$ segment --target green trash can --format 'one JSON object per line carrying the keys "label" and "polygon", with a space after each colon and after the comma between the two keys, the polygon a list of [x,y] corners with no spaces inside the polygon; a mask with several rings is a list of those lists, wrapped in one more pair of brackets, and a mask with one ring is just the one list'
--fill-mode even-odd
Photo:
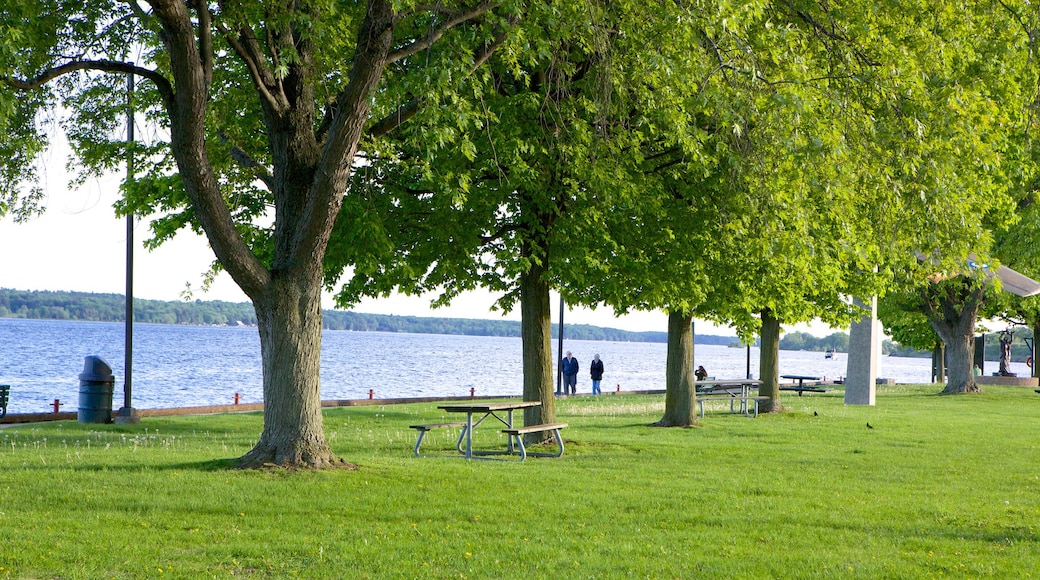
{"label": "green trash can", "polygon": [[112,374],[111,367],[98,356],[86,356],[83,372],[79,376],[80,382],[78,415],[78,423],[112,423],[112,404],[114,385],[114,378]]}

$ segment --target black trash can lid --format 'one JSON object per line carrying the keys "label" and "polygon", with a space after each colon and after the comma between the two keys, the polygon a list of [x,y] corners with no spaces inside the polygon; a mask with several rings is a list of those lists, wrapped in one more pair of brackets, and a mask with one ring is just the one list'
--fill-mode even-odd
{"label": "black trash can lid", "polygon": [[85,360],[83,372],[79,375],[79,379],[83,381],[97,381],[106,382],[110,381],[114,382],[114,377],[110,366],[98,356],[92,355],[85,357]]}

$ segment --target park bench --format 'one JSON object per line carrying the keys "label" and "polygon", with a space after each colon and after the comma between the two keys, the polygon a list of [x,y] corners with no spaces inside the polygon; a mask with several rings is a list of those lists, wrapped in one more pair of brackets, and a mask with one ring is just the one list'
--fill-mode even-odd
{"label": "park bench", "polygon": [[6,416],[9,398],[10,389],[10,385],[0,385],[0,419]]}
{"label": "park bench", "polygon": [[798,396],[802,396],[802,392],[821,393],[829,392],[830,389],[818,386],[806,385],[808,386],[783,386],[779,388],[782,391],[798,392]]}
{"label": "park bench", "polygon": [[[520,453],[520,461],[523,461],[529,455],[533,456],[552,457],[561,457],[564,451],[564,444],[559,430],[567,427],[567,424],[561,423],[551,423],[504,429],[501,431],[515,441]],[[547,432],[553,432],[558,448],[558,452],[554,453],[527,453],[523,440],[523,435],[532,433]]]}
{"label": "park bench", "polygon": [[449,423],[423,424],[411,425],[410,428],[418,430],[418,437],[414,449],[414,453],[417,457],[420,456],[419,451],[421,444],[426,433],[431,430],[443,428],[463,428],[456,443],[456,447],[460,447],[462,440],[465,435],[466,422],[453,422]]}
{"label": "park bench", "polygon": [[796,375],[781,375],[780,378],[798,380],[797,385],[793,384],[779,387],[781,391],[797,392],[799,397],[805,392],[822,393],[827,392],[829,389],[819,386],[819,384],[806,384],[805,381],[820,381],[821,377],[816,376]]}
{"label": "park bench", "polygon": [[700,418],[704,418],[705,414],[705,402],[712,402],[717,401],[730,403],[730,413],[737,413],[734,403],[740,402],[745,414],[749,417],[756,418],[759,411],[759,402],[770,399],[770,397],[758,396],[725,395],[709,396],[699,395],[696,400],[699,408],[699,414]]}

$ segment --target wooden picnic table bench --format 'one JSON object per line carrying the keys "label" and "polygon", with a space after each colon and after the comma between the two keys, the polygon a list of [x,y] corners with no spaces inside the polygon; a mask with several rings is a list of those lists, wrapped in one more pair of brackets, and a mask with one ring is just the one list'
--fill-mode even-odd
{"label": "wooden picnic table bench", "polygon": [[806,385],[804,381],[820,381],[823,377],[803,375],[781,375],[781,378],[789,379],[798,381],[797,385],[780,386],[780,390],[785,391],[798,392],[798,396],[802,396],[802,392],[810,392],[821,393],[829,391],[829,389],[817,385]]}
{"label": "wooden picnic table bench", "polygon": [[741,402],[741,407],[745,415],[752,418],[756,418],[759,411],[759,403],[770,398],[761,396],[719,396],[698,396],[696,400],[698,404],[700,418],[704,418],[705,414],[705,402],[719,401],[724,402],[729,401],[731,407],[730,412],[734,413],[741,412],[734,409],[734,402]]}
{"label": "wooden picnic table bench", "polygon": [[[415,456],[420,457],[419,449],[426,433],[431,430],[443,428],[462,428],[466,427],[466,422],[450,422],[446,423],[424,424],[410,425],[410,428],[418,430],[419,434],[414,449]],[[461,443],[465,433],[464,429],[460,433],[458,441],[456,443],[456,448],[461,448]]]}
{"label": "wooden picnic table bench", "polygon": [[758,410],[758,399],[751,394],[752,389],[760,385],[762,381],[750,379],[725,379],[721,380],[701,381],[696,383],[697,389],[697,398],[701,417],[704,416],[704,401],[721,400],[730,402],[730,413],[743,413],[748,416],[752,416],[752,405],[756,418]]}
{"label": "wooden picnic table bench", "polygon": [[[527,456],[560,457],[564,451],[564,445],[560,430],[569,426],[564,423],[551,423],[512,428],[503,429],[502,432],[515,441],[520,454],[520,461],[525,460]],[[528,453],[523,441],[523,435],[531,433],[546,432],[552,431],[559,450],[555,453]]]}
{"label": "wooden picnic table bench", "polygon": [[0,419],[6,416],[9,399],[10,385],[0,385]]}
{"label": "wooden picnic table bench", "polygon": [[[466,422],[446,422],[410,425],[419,432],[413,451],[416,456],[420,456],[419,450],[425,434],[431,430],[443,428],[462,428],[456,443],[456,450],[468,459],[483,455],[507,454],[515,452],[512,437],[507,437],[507,447],[505,451],[488,450],[478,451],[473,450],[473,431],[488,418],[498,421],[508,429],[513,429],[513,411],[540,406],[540,401],[508,401],[506,402],[475,402],[441,405],[437,408],[449,413],[466,413]],[[475,420],[474,415],[478,416]]]}

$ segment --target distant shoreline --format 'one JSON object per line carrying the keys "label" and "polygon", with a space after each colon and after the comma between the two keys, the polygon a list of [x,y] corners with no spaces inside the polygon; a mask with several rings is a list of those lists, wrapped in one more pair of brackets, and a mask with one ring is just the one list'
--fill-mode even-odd
{"label": "distant shoreline", "polygon": [[[0,288],[0,318],[105,322],[125,322],[125,295],[63,291],[28,291]],[[520,321],[482,319],[429,317],[371,314],[337,310],[323,310],[323,327],[327,330],[377,331],[474,336],[521,336]],[[205,326],[256,326],[256,319],[252,304],[245,302],[208,301],[198,300],[188,302],[151,300],[134,298],[134,319],[136,323],[170,324]],[[659,331],[638,332],[583,324],[565,324],[565,337],[574,340],[599,340],[621,342],[644,342],[667,343],[667,332]],[[740,340],[736,336],[696,335],[695,344],[730,345]],[[552,325],[552,338],[558,338],[558,324]]]}

